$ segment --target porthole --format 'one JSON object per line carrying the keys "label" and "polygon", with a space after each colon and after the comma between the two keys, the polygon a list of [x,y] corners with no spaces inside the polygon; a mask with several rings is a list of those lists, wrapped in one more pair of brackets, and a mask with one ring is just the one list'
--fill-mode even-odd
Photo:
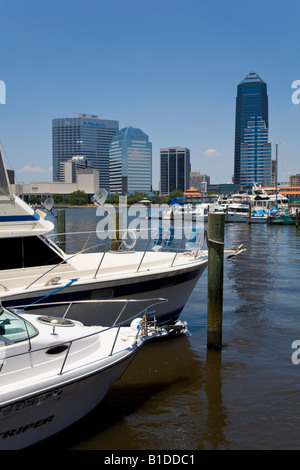
{"label": "porthole", "polygon": [[61,345],[48,349],[46,352],[46,354],[51,355],[56,355],[60,354],[64,352],[68,349],[69,346],[67,345]]}

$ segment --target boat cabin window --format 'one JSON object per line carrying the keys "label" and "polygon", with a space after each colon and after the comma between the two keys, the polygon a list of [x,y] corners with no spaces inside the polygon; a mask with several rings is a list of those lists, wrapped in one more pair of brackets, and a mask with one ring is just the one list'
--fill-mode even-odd
{"label": "boat cabin window", "polygon": [[18,342],[24,340],[28,340],[29,337],[35,336],[38,332],[34,326],[27,321],[10,311],[0,306],[0,342],[9,343],[13,343]]}
{"label": "boat cabin window", "polygon": [[34,236],[30,236],[26,237],[11,237],[0,239],[0,248],[1,252],[0,265],[1,270],[24,268],[29,267],[50,265],[59,263],[62,259],[58,255],[46,242],[42,237]]}

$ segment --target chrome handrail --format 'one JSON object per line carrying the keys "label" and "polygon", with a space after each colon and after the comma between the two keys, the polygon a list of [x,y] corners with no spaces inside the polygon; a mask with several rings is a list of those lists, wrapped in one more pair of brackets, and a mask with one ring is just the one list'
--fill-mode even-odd
{"label": "chrome handrail", "polygon": [[[60,262],[53,266],[35,279],[27,286],[23,289],[27,290],[34,284],[48,274],[63,264],[74,258],[79,255],[90,251],[96,247],[98,248],[102,246],[105,246],[101,259],[99,263],[93,276],[94,279],[96,279],[100,268],[107,252],[109,251],[109,247],[112,240],[101,242],[99,244],[91,246],[86,248],[87,241],[83,249],[77,252],[70,255],[69,256],[65,254],[65,257]],[[155,237],[150,237],[147,244],[146,248],[142,251],[142,256],[135,272],[139,272],[139,271],[144,260],[145,256],[148,251],[150,244],[154,241]],[[170,264],[170,267],[173,267],[176,258],[185,238],[181,238],[180,244],[174,257]],[[88,240],[92,234],[97,232],[73,232],[79,234],[88,234]],[[198,252],[200,248],[200,240],[194,245],[199,245],[196,249],[196,254],[194,258],[196,259]],[[120,242],[120,247],[123,240],[122,238],[112,241],[116,242]],[[49,239],[45,237],[45,239],[55,246],[57,245]],[[128,229],[121,229],[118,231],[122,232],[122,231],[126,232]],[[98,254],[102,252],[97,252]],[[131,251],[130,249],[127,251]]]}
{"label": "chrome handrail", "polygon": [[[116,335],[110,352],[107,356],[112,356],[120,329],[124,324],[132,321],[140,316],[145,316],[150,308],[168,302],[168,300],[164,298],[155,298],[153,299],[117,299],[103,300],[63,302],[47,303],[43,305],[52,305],[73,304],[80,303],[78,304],[91,303],[117,303],[126,302],[125,308],[130,303],[138,303],[154,301],[154,302],[147,306],[136,314],[116,325],[113,325],[86,335],[70,340],[61,342],[54,345],[50,345],[32,350],[31,346],[30,337],[27,328],[26,328],[28,335],[29,347],[28,351],[10,355],[4,357],[5,362],[9,359],[35,353],[46,350],[52,347],[59,347],[64,345],[68,345],[63,361],[63,362],[58,375],[62,375],[66,364],[69,353],[73,344],[84,339],[103,334],[109,330],[116,329]],[[2,370],[6,368],[2,365],[0,372],[1,377]],[[13,313],[23,320],[21,316],[15,312]],[[124,311],[124,307],[122,307],[120,314]],[[135,337],[137,338],[139,334],[139,329]],[[14,310],[11,308],[7,310]]]}

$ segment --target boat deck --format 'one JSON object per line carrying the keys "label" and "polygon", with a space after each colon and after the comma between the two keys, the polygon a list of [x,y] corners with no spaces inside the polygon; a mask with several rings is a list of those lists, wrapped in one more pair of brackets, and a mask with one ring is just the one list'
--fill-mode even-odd
{"label": "boat deck", "polygon": [[41,266],[0,271],[0,289],[4,298],[9,290],[9,292],[20,289],[25,289],[29,291],[32,289],[43,288],[46,286],[59,287],[65,283],[73,279],[83,280],[90,279],[100,280],[119,278],[123,276],[129,277],[134,276],[138,273],[144,275],[157,272],[164,271],[166,275],[168,271],[173,272],[181,268],[185,269],[202,263],[206,265],[207,261],[204,253],[200,253],[197,258],[190,252],[183,253],[159,252],[123,252],[113,251],[108,253],[79,254],[70,258],[67,262],[54,266]]}

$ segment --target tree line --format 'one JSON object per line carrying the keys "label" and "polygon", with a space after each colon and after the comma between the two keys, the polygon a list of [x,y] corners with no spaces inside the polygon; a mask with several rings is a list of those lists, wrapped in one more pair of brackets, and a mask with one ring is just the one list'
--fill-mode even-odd
{"label": "tree line", "polygon": [[[52,194],[51,197],[53,198],[55,206],[81,206],[91,204],[93,204],[91,197],[83,191],[79,190],[68,195],[56,194]],[[174,197],[183,197],[183,191],[179,189],[174,189],[169,196],[155,196],[154,198],[150,198],[146,193],[142,192],[136,192],[127,196],[127,204],[130,205],[136,204],[143,200],[147,200],[153,204],[170,204],[171,198]],[[35,195],[29,197],[28,201],[30,204],[37,205],[41,204],[45,198]],[[115,194],[107,197],[106,203],[116,205],[119,203],[119,195]]]}

